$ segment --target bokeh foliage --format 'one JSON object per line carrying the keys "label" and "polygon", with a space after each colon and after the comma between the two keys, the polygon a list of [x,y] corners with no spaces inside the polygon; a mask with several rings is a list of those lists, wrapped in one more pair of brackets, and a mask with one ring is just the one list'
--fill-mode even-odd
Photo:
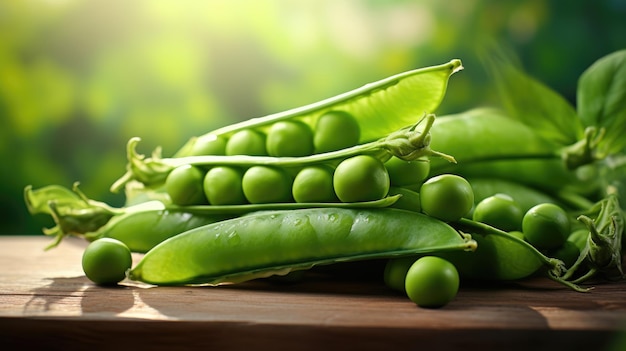
{"label": "bokeh foliage", "polygon": [[1,234],[38,234],[48,219],[31,217],[27,212],[21,195],[25,186],[31,183],[35,188],[51,184],[70,186],[78,180],[87,196],[119,206],[124,198],[107,191],[112,182],[124,172],[126,140],[136,135],[143,139],[140,152],[148,153],[159,144],[166,155],[172,154],[190,137],[230,123],[283,110],[322,99],[405,70],[443,63],[455,58],[462,59],[466,70],[452,77],[448,93],[438,113],[454,112],[484,104],[498,104],[480,57],[494,44],[503,45],[517,56],[525,70],[574,102],[577,79],[584,69],[600,57],[626,46],[626,0],[577,1],[409,0],[264,0],[165,1],[161,0],[112,1],[108,0],[10,0],[0,1],[0,159],[2,166],[0,177]]}

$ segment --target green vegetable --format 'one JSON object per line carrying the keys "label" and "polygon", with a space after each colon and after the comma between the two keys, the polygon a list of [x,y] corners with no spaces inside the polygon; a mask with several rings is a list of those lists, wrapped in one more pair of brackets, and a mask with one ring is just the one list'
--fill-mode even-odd
{"label": "green vegetable", "polygon": [[165,241],[147,253],[128,275],[131,279],[159,285],[204,284],[216,284],[228,282],[238,282],[278,274],[283,275],[295,270],[307,269],[313,266],[338,262],[457,250],[474,250],[474,242],[468,237],[462,235],[445,223],[418,213],[391,209],[363,210],[331,208],[262,212],[194,229]]}
{"label": "green vegetable", "polygon": [[247,203],[243,190],[242,184],[243,178],[243,171],[237,167],[217,166],[210,169],[206,174],[203,181],[203,190],[209,204],[214,205],[238,205]]}
{"label": "green vegetable", "polygon": [[127,150],[129,162],[129,172],[112,186],[113,192],[125,184],[136,184],[140,182],[143,187],[156,189],[161,186],[171,171],[177,167],[185,165],[208,168],[215,166],[233,166],[245,168],[256,166],[263,166],[279,168],[293,172],[312,165],[320,165],[335,166],[342,161],[348,158],[366,155],[374,157],[383,162],[394,156],[404,160],[409,161],[429,156],[443,157],[449,162],[454,162],[454,158],[436,151],[429,147],[431,139],[429,134],[435,119],[434,115],[426,115],[415,124],[398,130],[379,140],[336,151],[301,157],[267,157],[242,155],[236,156],[196,156],[172,158],[162,158],[157,154],[153,154],[151,158],[146,158],[142,155],[137,154],[135,148],[140,138],[131,138],[127,146]]}
{"label": "green vegetable", "polygon": [[198,138],[191,149],[190,155],[225,155],[226,151],[226,147],[227,141],[224,137],[208,134]]}
{"label": "green vegetable", "polygon": [[321,165],[306,167],[299,171],[293,182],[292,193],[294,200],[301,203],[322,202],[335,202],[339,201],[333,187],[333,169],[326,166]]}
{"label": "green vegetable", "polygon": [[439,308],[444,306],[450,302],[456,297],[460,283],[459,273],[454,265],[448,261],[439,257],[433,256],[426,256],[420,258],[411,265],[407,272],[405,280],[405,289],[408,297],[420,307],[431,308]]}
{"label": "green vegetable", "polygon": [[[333,97],[310,104],[285,111],[227,126],[208,133],[214,135],[229,137],[238,131],[253,128],[259,131],[266,132],[276,122],[286,120],[295,120],[306,123],[314,129],[321,116],[329,112],[341,111],[348,114],[354,118],[359,126],[360,136],[359,143],[373,141],[408,125],[414,124],[419,116],[434,112],[441,102],[445,94],[449,77],[453,74],[463,69],[461,60],[455,59],[445,64],[417,69],[394,75]],[[190,156],[188,151],[196,141],[196,138],[192,138],[176,153],[175,157]]]}
{"label": "green vegetable", "polygon": [[162,203],[155,201],[138,205],[138,207],[146,207],[142,210],[133,209],[115,217],[105,225],[93,232],[86,233],[81,236],[90,241],[97,240],[101,238],[112,238],[121,241],[133,252],[145,253],[161,242],[171,237],[197,227],[221,221],[233,217],[233,215],[225,214],[211,214],[193,213],[189,211],[173,209],[166,209]]}
{"label": "green vegetable", "polygon": [[470,182],[475,198],[475,204],[491,196],[498,194],[505,194],[513,199],[513,201],[519,205],[523,213],[527,212],[533,206],[543,203],[548,203],[561,204],[554,197],[550,196],[543,192],[518,182],[490,177],[472,178],[466,179]]}
{"label": "green vegetable", "polygon": [[[196,154],[194,144],[210,135],[217,136],[227,139],[226,155],[266,155],[264,134],[276,123],[282,121],[292,121],[305,123],[313,129],[320,122],[320,133],[314,130],[314,135],[323,140],[335,139],[333,135],[325,134],[337,124],[350,123],[340,121],[327,124],[320,118],[330,112],[341,111],[353,117],[358,124],[359,144],[368,143],[382,138],[400,129],[414,124],[423,116],[432,113],[439,105],[445,93],[449,76],[463,68],[459,60],[453,60],[446,64],[409,71],[374,82],[357,89],[309,105],[227,126],[198,137],[191,138],[171,159],[186,158]],[[142,196],[140,191],[128,192],[128,187],[132,187],[136,180],[151,188],[160,186],[170,169],[170,165],[164,165],[160,162],[151,162],[161,160],[160,149],[155,150],[151,159],[144,159],[132,150],[139,139],[134,137],[129,143],[129,161],[126,174],[112,185],[111,190],[116,193],[127,185],[127,202],[133,202],[133,196]],[[167,162],[179,165],[191,160]],[[330,145],[321,150],[334,149],[338,145]],[[353,128],[347,134],[351,135],[355,132]]]}
{"label": "green vegetable", "polygon": [[205,174],[199,168],[189,165],[182,165],[174,169],[169,173],[165,181],[165,189],[173,204],[180,205],[196,205],[204,203],[206,201],[203,190],[203,181]]}
{"label": "green vegetable", "polygon": [[581,141],[573,144],[563,144],[560,138],[548,139],[540,133],[538,127],[533,127],[511,117],[501,110],[489,108],[477,108],[458,114],[438,117],[430,133],[432,138],[431,147],[454,156],[458,164],[446,164],[437,159],[431,159],[431,176],[439,174],[452,173],[468,178],[496,178],[510,181],[532,187],[556,198],[567,192],[586,196],[598,192],[598,178],[592,173],[585,173],[582,166],[595,162],[595,157],[585,158],[576,154],[576,150],[595,147],[596,140],[591,132],[583,135]]}
{"label": "green vegetable", "polygon": [[250,129],[244,129],[234,133],[234,134],[229,137],[225,149],[225,154],[229,156],[238,155],[262,156],[267,155],[266,144],[266,134]]}
{"label": "green vegetable", "polygon": [[343,202],[350,202],[371,201],[380,199],[386,196],[390,188],[389,176],[383,163],[376,158],[368,155],[359,155],[344,160],[336,167],[333,177],[333,187],[339,199]]}
{"label": "green vegetable", "polygon": [[573,283],[583,282],[599,274],[611,279],[624,279],[622,264],[622,240],[626,223],[626,214],[620,206],[616,193],[609,193],[607,197],[601,200],[585,214],[579,216],[578,220],[586,225],[588,234],[586,243],[577,260],[563,276],[563,279],[571,279]]}
{"label": "green vegetable", "polygon": [[132,264],[132,259],[130,250],[125,244],[117,240],[109,238],[103,238],[90,243],[84,251],[82,258],[82,264],[83,270],[88,279],[99,285],[113,285],[118,283],[124,279],[126,275],[126,271],[130,269]]}
{"label": "green vegetable", "polygon": [[536,205],[524,214],[522,222],[522,231],[527,241],[539,249],[554,249],[563,245],[570,233],[570,222],[567,213],[560,207],[554,204],[547,204]]}
{"label": "green vegetable", "polygon": [[430,163],[428,159],[418,159],[411,161],[406,161],[396,157],[391,157],[385,164],[390,178],[390,182],[392,186],[402,187],[405,186],[420,185],[428,177],[430,169]]}
{"label": "green vegetable", "polygon": [[294,157],[305,156],[313,154],[313,133],[310,127],[305,123],[297,121],[279,121],[272,125],[269,130],[267,136],[266,147],[267,151],[270,156],[285,157],[290,156]]}
{"label": "green vegetable", "polygon": [[287,173],[276,167],[260,166],[252,166],[244,174],[242,180],[242,186],[243,192],[249,203],[256,204],[269,203],[292,202],[292,180]]}
{"label": "green vegetable", "polygon": [[[104,203],[88,199],[78,188],[78,184],[74,184],[73,191],[62,187],[53,185],[34,190],[30,187],[25,187],[25,200],[30,212],[34,214],[49,214],[54,220],[56,225],[52,228],[44,229],[44,235],[55,236],[55,240],[46,249],[52,248],[59,244],[63,238],[70,235],[84,238],[89,241],[93,241],[103,238],[112,238],[123,242],[132,252],[146,252],[165,239],[196,227],[234,217],[232,213],[219,213],[208,211],[196,211],[192,213],[185,207],[177,207],[167,206],[161,201],[153,200],[134,205],[121,208],[114,208]],[[394,200],[390,198],[385,201]]]}
{"label": "green vegetable", "polygon": [[503,194],[496,194],[480,201],[474,209],[472,219],[475,221],[482,222],[488,224],[505,231],[519,231],[521,228],[522,220],[524,213],[519,205],[510,196]]}
{"label": "green vegetable", "polygon": [[470,233],[477,243],[477,249],[470,253],[457,252],[437,253],[436,255],[446,259],[453,263],[458,269],[462,279],[502,281],[517,280],[531,276],[540,270],[549,278],[574,290],[582,292],[589,290],[576,285],[578,284],[567,277],[565,264],[561,260],[548,257],[522,238],[513,232],[509,233],[483,223],[463,218],[453,224],[456,229],[465,233]]}
{"label": "green vegetable", "polygon": [[420,188],[420,202],[422,211],[428,215],[442,220],[448,222],[458,220],[469,213],[474,203],[474,197],[471,186],[465,179],[459,176],[450,174],[443,174],[428,179]]}
{"label": "green vegetable", "polygon": [[329,111],[320,116],[315,126],[314,145],[315,153],[321,153],[339,150],[357,145],[360,139],[360,127],[356,119],[350,114],[344,111]]}

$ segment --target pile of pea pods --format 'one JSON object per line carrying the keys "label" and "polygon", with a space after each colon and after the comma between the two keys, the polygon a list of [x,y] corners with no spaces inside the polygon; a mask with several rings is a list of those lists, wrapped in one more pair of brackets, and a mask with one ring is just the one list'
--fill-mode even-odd
{"label": "pile of pea pods", "polygon": [[[619,160],[619,152],[597,153],[606,135],[602,125],[587,125],[575,114],[566,122],[573,131],[561,130],[558,135],[549,133],[538,124],[516,117],[515,109],[475,108],[455,115],[435,116],[434,112],[443,100],[450,77],[463,68],[459,60],[401,73],[319,102],[275,114],[234,124],[191,138],[172,157],[163,157],[158,149],[149,157],[135,152],[141,138],[132,138],[127,144],[127,172],[111,185],[111,192],[125,191],[126,206],[114,207],[88,198],[76,184],[71,190],[54,185],[38,189],[25,188],[25,201],[31,213],[51,214],[57,225],[44,233],[55,237],[52,248],[68,235],[83,237],[91,242],[83,254],[83,268],[87,277],[97,284],[116,284],[126,279],[156,285],[222,285],[291,274],[347,261],[388,260],[381,281],[423,307],[440,307],[453,300],[463,279],[496,281],[517,280],[540,274],[576,291],[589,291],[591,278],[622,279],[622,235],[624,231],[624,212],[619,203],[622,178],[603,182],[589,181],[599,173],[618,174],[620,166],[605,160]],[[131,252],[145,253],[133,268]],[[544,94],[545,87],[532,81],[538,91]],[[502,71],[510,76],[518,71]]]}

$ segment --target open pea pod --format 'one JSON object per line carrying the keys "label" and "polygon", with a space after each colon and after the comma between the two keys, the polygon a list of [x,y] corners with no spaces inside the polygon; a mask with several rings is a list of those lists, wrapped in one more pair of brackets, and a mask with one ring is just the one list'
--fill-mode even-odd
{"label": "open pea pod", "polygon": [[128,195],[130,188],[139,186],[154,189],[162,186],[170,172],[177,167],[188,165],[208,167],[221,165],[249,167],[259,165],[297,169],[307,165],[324,164],[336,166],[340,161],[353,156],[366,154],[377,158],[384,162],[393,156],[409,161],[428,156],[439,157],[449,162],[455,162],[454,157],[437,151],[430,148],[430,131],[435,120],[433,113],[424,116],[411,126],[403,127],[377,140],[343,149],[300,157],[281,157],[238,155],[227,156],[223,155],[212,155],[162,158],[159,152],[154,152],[151,157],[136,153],[136,148],[139,138],[131,138],[128,143],[127,148],[128,161],[126,173],[111,186],[111,192],[117,192],[125,187]]}
{"label": "open pea pod", "polygon": [[[360,143],[378,139],[400,128],[413,124],[426,114],[433,113],[443,100],[447,87],[449,76],[463,68],[460,60],[455,59],[445,64],[417,69],[400,73],[318,102],[262,117],[252,119],[224,127],[207,133],[216,136],[228,136],[237,131],[252,128],[265,131],[273,124],[279,121],[290,120],[298,120],[314,127],[318,118],[328,111],[339,110],[349,113],[355,118],[360,128]],[[189,156],[194,144],[198,138],[191,138],[175,155],[175,157]]]}
{"label": "open pea pod", "polygon": [[341,262],[459,250],[474,250],[477,244],[468,236],[461,234],[445,223],[419,213],[392,209],[364,209],[313,208],[309,209],[261,212],[197,228],[168,239],[150,250],[128,274],[129,279],[157,285],[215,285],[223,283],[236,283],[276,275],[284,275],[292,271],[308,269],[314,266]]}

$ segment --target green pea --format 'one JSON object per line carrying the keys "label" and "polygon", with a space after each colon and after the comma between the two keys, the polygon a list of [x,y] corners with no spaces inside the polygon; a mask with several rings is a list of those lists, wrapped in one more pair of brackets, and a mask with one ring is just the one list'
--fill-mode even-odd
{"label": "green pea", "polygon": [[294,200],[299,203],[332,202],[338,201],[338,199],[333,188],[333,171],[331,168],[324,166],[308,166],[299,171],[294,180],[292,187],[292,192]]}
{"label": "green pea", "polygon": [[266,137],[263,133],[250,129],[244,129],[233,134],[229,139],[227,143],[225,152],[227,156],[238,155],[263,156],[267,156],[266,145]]}
{"label": "green pea", "polygon": [[246,171],[243,176],[242,183],[243,192],[247,200],[253,204],[269,203],[292,202],[292,179],[282,170],[277,168],[265,166],[253,166]]}
{"label": "green pea", "polygon": [[390,209],[365,209],[309,208],[308,209],[259,212],[194,229],[169,239],[148,252],[129,274],[131,279],[154,284],[216,284],[222,282],[238,282],[328,264],[368,259],[397,257],[443,251],[468,250],[475,249],[475,243],[445,223],[420,213]]}
{"label": "green pea", "polygon": [[243,176],[243,171],[235,167],[221,166],[217,166],[210,169],[204,178],[203,185],[204,192],[210,205],[235,205],[244,204],[247,202],[243,192],[242,184]]}
{"label": "green pea", "polygon": [[384,164],[389,174],[391,185],[401,187],[417,184],[421,184],[428,176],[430,169],[430,162],[426,159],[419,159],[412,161],[405,161],[397,157],[393,156]]}
{"label": "green pea", "polygon": [[211,134],[206,134],[197,138],[193,145],[191,152],[191,155],[224,155],[226,151],[226,147],[227,141],[224,137]]}
{"label": "green pea", "polygon": [[562,208],[557,205],[549,203],[543,203],[535,206],[528,210],[524,216],[522,222],[522,231],[527,241],[531,244],[539,249],[554,249],[563,245],[570,233],[570,222],[567,214]]}
{"label": "green pea", "polygon": [[472,189],[468,181],[459,176],[451,174],[443,174],[428,179],[420,188],[420,198],[421,208],[424,213],[439,219],[450,222],[458,220],[464,216],[472,209],[474,201],[474,197]]}
{"label": "green pea", "polygon": [[310,127],[305,123],[297,121],[281,121],[273,124],[270,128],[267,135],[266,148],[269,155],[279,157],[295,157],[311,155],[313,152],[313,133]]}
{"label": "green pea", "polygon": [[405,293],[405,280],[408,270],[417,259],[416,257],[412,256],[407,257],[393,258],[387,261],[384,271],[384,281],[387,287],[400,292]]}
{"label": "green pea", "polygon": [[177,205],[196,205],[205,203],[206,201],[203,188],[203,184],[204,173],[197,167],[190,165],[183,165],[173,169],[168,175],[165,182],[165,189],[172,202]]}
{"label": "green pea", "polygon": [[407,272],[405,280],[405,289],[408,297],[420,307],[431,308],[439,308],[451,302],[457,295],[460,283],[459,273],[454,265],[450,262],[442,258],[434,256],[426,256],[420,258],[413,263]]}
{"label": "green pea", "polygon": [[344,111],[328,111],[320,117],[317,122],[315,127],[314,142],[314,147],[315,153],[321,153],[334,151],[357,145],[360,138],[360,128],[355,118],[350,114]]}
{"label": "green pea", "polygon": [[344,160],[336,167],[333,178],[333,184],[335,192],[342,202],[350,202],[371,201],[380,199],[386,196],[390,188],[389,176],[383,163],[378,159],[368,155],[359,155]]}
{"label": "green pea", "polygon": [[503,194],[495,194],[484,199],[477,204],[472,215],[473,220],[485,223],[507,232],[521,230],[522,219],[524,214],[521,208],[510,196]]}
{"label": "green pea", "polygon": [[118,240],[110,238],[103,238],[92,242],[86,248],[83,253],[82,260],[82,267],[85,274],[91,281],[99,285],[111,285],[116,284],[124,279],[127,270],[131,268],[132,262],[131,252],[125,244]]}

